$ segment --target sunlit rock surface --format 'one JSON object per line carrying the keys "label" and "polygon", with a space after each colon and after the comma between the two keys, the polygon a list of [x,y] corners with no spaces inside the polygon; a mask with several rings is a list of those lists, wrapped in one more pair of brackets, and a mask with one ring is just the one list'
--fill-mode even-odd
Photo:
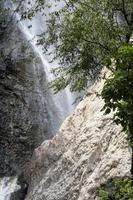
{"label": "sunlit rock surface", "polygon": [[104,103],[100,96],[100,93],[103,86],[103,81],[95,83],[87,97],[79,104],[73,115],[66,119],[64,123],[63,123],[59,132],[52,140],[45,141],[42,145],[35,150],[32,160],[27,171],[27,175],[29,179],[30,186],[26,200],[93,200],[98,199],[96,192],[97,187],[111,178],[117,176],[123,176],[130,175],[131,152],[125,139],[120,126],[118,126],[112,122],[112,114],[108,115],[104,115],[101,111]]}

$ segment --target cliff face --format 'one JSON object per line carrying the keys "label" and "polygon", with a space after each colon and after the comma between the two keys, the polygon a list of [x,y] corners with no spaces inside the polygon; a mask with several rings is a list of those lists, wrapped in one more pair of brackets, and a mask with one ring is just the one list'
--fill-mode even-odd
{"label": "cliff face", "polygon": [[46,141],[39,147],[35,151],[27,172],[29,179],[30,186],[26,200],[76,200],[93,200],[98,199],[96,192],[96,188],[100,186],[100,184],[104,183],[111,178],[118,176],[122,177],[130,174],[131,153],[120,127],[112,122],[112,114],[108,115],[104,115],[101,109],[103,107],[104,103],[99,94],[103,86],[103,81],[99,81],[93,86],[90,93],[77,107],[73,115],[66,119],[62,125],[57,135],[51,140]]}
{"label": "cliff face", "polygon": [[[68,106],[72,100],[69,90],[64,92],[59,95],[54,95],[48,88],[48,80],[51,80],[50,66],[45,57],[41,49],[35,43],[36,40],[34,36],[36,35],[35,29],[40,30],[39,24],[40,20],[36,19],[30,22],[33,27],[32,31],[29,31],[28,27],[29,25],[27,21],[20,21],[18,14],[7,10],[0,19],[0,200],[2,199],[23,200],[27,191],[27,182],[24,178],[23,174],[31,157],[33,150],[45,140],[53,137],[54,130],[57,130],[62,120],[70,113],[72,106]],[[0,2],[0,7],[3,11],[3,3],[11,8],[13,7],[10,1]]]}
{"label": "cliff face", "polygon": [[0,50],[0,164],[0,176],[9,176],[17,174],[20,174],[25,167],[26,162],[29,160],[34,148],[41,142],[45,139],[50,138],[50,128],[48,110],[47,106],[48,96],[47,85],[45,73],[43,69],[43,65],[39,57],[36,53],[23,33],[18,27],[18,23],[12,20],[3,35],[0,35],[0,43],[1,41]]}

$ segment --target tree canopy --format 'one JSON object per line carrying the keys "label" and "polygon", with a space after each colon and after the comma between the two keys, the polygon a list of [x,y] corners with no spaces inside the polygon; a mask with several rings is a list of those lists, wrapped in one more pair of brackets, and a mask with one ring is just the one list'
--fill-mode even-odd
{"label": "tree canopy", "polygon": [[[55,91],[56,92],[64,88],[69,84],[71,91],[80,91],[85,89],[88,85],[89,80],[96,77],[104,65],[110,67],[111,60],[115,55],[121,45],[128,42],[132,34],[133,26],[133,0],[90,0],[70,0],[68,1],[64,1],[65,3],[59,8],[61,9],[56,9],[50,13],[49,19],[47,22],[47,31],[41,34],[38,40],[38,44],[42,45],[44,52],[47,52],[48,47],[52,45],[52,54],[54,53],[53,59],[59,59],[60,67],[53,70],[54,75],[55,73],[56,78],[51,84]],[[38,6],[41,6],[42,1],[36,1],[39,3]],[[63,2],[58,0],[58,3]]]}
{"label": "tree canopy", "polygon": [[114,58],[116,62],[115,65],[116,68],[111,77],[106,80],[102,93],[102,95],[105,100],[105,109],[106,113],[108,113],[112,110],[116,111],[114,115],[114,119],[117,124],[121,124],[123,128],[124,131],[127,131],[128,135],[129,143],[130,141],[131,146],[133,146],[133,110],[132,112],[133,104],[133,87],[132,89],[133,83],[133,47],[129,45],[125,45],[120,47],[117,53]]}

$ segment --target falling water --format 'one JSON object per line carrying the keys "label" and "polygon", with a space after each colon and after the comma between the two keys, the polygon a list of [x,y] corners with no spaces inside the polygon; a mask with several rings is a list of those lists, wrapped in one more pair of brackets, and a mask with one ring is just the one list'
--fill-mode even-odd
{"label": "falling water", "polygon": [[[46,10],[46,15],[37,14],[32,20],[26,20],[22,21],[21,22],[20,17],[17,13],[16,16],[16,20],[18,21],[18,25],[21,30],[25,36],[27,40],[31,44],[34,51],[40,59],[41,64],[42,63],[44,74],[46,74],[47,83],[53,80],[54,78],[52,72],[51,74],[51,70],[54,66],[58,67],[57,61],[56,63],[51,64],[48,62],[49,58],[44,55],[41,47],[40,47],[36,44],[37,42],[37,34],[41,33],[46,30],[46,22],[47,14],[48,10]],[[47,109],[49,114],[51,130],[52,134],[56,133],[64,119],[73,111],[74,107],[73,103],[74,99],[69,89],[67,87],[64,91],[57,93],[59,94],[54,94],[52,90],[51,91],[50,90],[48,95],[44,97],[44,95],[41,90],[41,88],[40,87],[40,91],[37,92],[42,95],[39,96],[41,96],[40,101],[42,100],[42,101],[47,99]],[[28,7],[29,6],[28,1],[25,1],[24,7]],[[38,71],[40,70],[36,69],[35,70],[36,66],[32,66],[34,67],[35,74],[37,70]],[[36,74],[36,82],[38,78]],[[27,27],[31,26],[31,28],[30,29]],[[34,0],[33,0],[33,4],[34,4]]]}
{"label": "falling water", "polygon": [[[55,65],[57,68],[57,62],[51,64],[48,62],[49,58],[44,55],[42,49],[37,44],[36,45],[37,41],[36,35],[46,30],[46,19],[47,15],[44,15],[38,14],[30,21],[26,20],[24,21],[20,21],[19,18],[19,15],[16,15],[17,19],[18,21],[19,19],[19,26],[21,30],[25,35],[27,39],[31,44],[33,48],[36,53],[40,58],[42,63],[43,63],[43,69],[46,75],[47,81],[48,82],[53,80],[54,78],[52,72],[51,74],[51,70]],[[59,94],[54,94],[51,90],[49,94],[48,106],[49,114],[51,119],[53,130],[55,133],[65,118],[73,111],[74,107],[73,103],[74,99],[68,87],[65,90],[58,93]],[[24,5],[27,6],[29,5],[27,1],[27,4]],[[31,24],[31,28],[30,29],[28,28]],[[54,110],[54,111],[51,110],[55,109]]]}

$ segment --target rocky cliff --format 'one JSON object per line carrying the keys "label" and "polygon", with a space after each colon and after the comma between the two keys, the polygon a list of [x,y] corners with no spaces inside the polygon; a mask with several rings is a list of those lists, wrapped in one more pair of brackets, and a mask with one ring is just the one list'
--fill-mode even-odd
{"label": "rocky cliff", "polygon": [[[40,18],[37,17],[29,22],[26,20],[24,21],[20,20],[19,14],[13,11],[14,7],[11,1],[6,1],[2,0],[0,3],[0,13],[2,13],[2,17],[0,17],[0,164],[0,200],[10,199],[15,200],[23,200],[27,189],[27,184],[24,178],[23,173],[30,159],[34,149],[42,143],[45,139],[50,139],[59,127],[61,122],[70,112],[73,107],[71,103],[73,100],[68,89],[58,95],[54,95],[52,91],[48,87],[48,82],[52,76],[50,72],[52,65],[49,64],[42,51],[43,50],[36,45],[36,34],[38,34],[42,27],[40,27]],[[20,190],[11,195],[15,191],[19,189],[23,190],[22,196]],[[41,18],[41,22],[46,20],[45,18]],[[29,23],[33,29],[29,29]],[[29,5],[29,1],[25,6]]]}
{"label": "rocky cliff", "polygon": [[100,95],[103,85],[103,81],[98,81],[92,88],[88,96],[83,99],[77,107],[73,115],[66,119],[62,125],[58,133],[52,140],[48,140],[35,150],[32,160],[28,168],[27,177],[28,175],[30,186],[26,200],[94,200],[98,199],[96,192],[96,190],[101,184],[105,183],[110,179],[117,176],[120,177],[126,176],[130,174],[131,153],[121,128],[112,122],[112,114],[104,115],[101,110],[104,104],[104,103]]}
{"label": "rocky cliff", "polygon": [[40,144],[43,140],[51,137],[50,132],[49,112],[47,104],[48,100],[48,94],[46,78],[43,64],[40,58],[34,50],[30,43],[27,39],[22,31],[19,27],[18,23],[14,19],[9,18],[8,20],[10,20],[4,28],[3,35],[0,26],[0,95],[0,164],[0,177],[8,176],[17,175],[21,174],[26,164],[29,160],[35,147]]}

